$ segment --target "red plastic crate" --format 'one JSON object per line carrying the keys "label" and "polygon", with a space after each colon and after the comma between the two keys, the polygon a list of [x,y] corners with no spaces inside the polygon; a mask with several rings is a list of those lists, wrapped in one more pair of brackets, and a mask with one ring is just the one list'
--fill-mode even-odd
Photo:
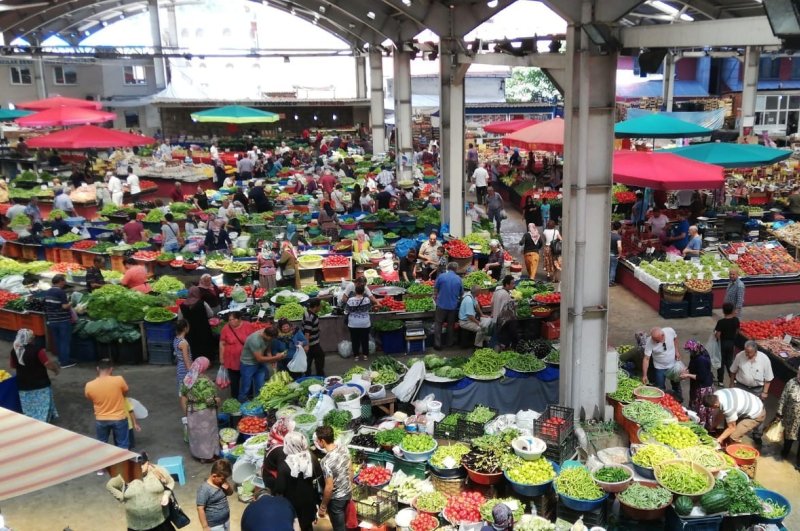
{"label": "red plastic crate", "polygon": [[8,330],[17,331],[21,328],[18,317],[20,314],[6,310],[0,310],[0,329]]}
{"label": "red plastic crate", "polygon": [[552,321],[543,323],[542,330],[541,334],[544,339],[553,340],[559,339],[560,335],[560,320],[555,320],[557,321]]}
{"label": "red plastic crate", "polygon": [[56,247],[45,247],[45,260],[49,261],[53,263],[57,263],[60,262],[60,252],[59,254],[60,249]]}
{"label": "red plastic crate", "polygon": [[24,260],[35,261],[39,259],[38,250],[38,246],[26,245],[20,245],[21,249],[21,258]]}
{"label": "red plastic crate", "polygon": [[7,257],[12,258],[20,258],[22,255],[22,247],[21,245],[11,241],[6,241],[3,245],[2,254]]}
{"label": "red plastic crate", "polygon": [[37,336],[44,336],[46,333],[46,328],[45,317],[43,314],[35,313],[25,313],[23,314],[17,314],[20,328],[28,328]]}
{"label": "red plastic crate", "polygon": [[343,280],[351,280],[350,266],[342,266],[336,267],[322,268],[323,277],[326,282],[335,282]]}

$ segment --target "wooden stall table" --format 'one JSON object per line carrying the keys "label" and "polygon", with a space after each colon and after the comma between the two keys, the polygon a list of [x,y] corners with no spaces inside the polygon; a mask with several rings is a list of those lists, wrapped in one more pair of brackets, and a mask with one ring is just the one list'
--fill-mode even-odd
{"label": "wooden stall table", "polygon": [[387,391],[385,398],[375,399],[371,399],[371,405],[378,408],[387,415],[392,416],[395,412],[395,407],[397,400],[396,396],[390,391]]}

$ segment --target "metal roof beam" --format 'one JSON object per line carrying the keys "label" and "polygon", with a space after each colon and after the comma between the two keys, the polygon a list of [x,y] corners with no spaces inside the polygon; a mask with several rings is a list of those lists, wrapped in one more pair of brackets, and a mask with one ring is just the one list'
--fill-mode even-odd
{"label": "metal roof beam", "polygon": [[672,48],[721,47],[754,46],[781,46],[781,40],[774,36],[767,17],[757,17],[727,18],[726,19],[669,24],[659,24],[622,28],[620,32],[620,38],[623,48],[651,48],[655,47]]}
{"label": "metal roof beam", "polygon": [[615,22],[623,17],[638,6],[643,3],[643,0],[603,0],[595,2],[594,13],[594,20],[602,22]]}
{"label": "metal roof beam", "polygon": [[385,4],[393,8],[404,16],[409,18],[422,27],[427,28],[431,30],[438,35],[447,35],[450,31],[450,9],[441,2],[433,0],[413,0],[410,6],[406,6],[401,0],[380,0]]}
{"label": "metal roof beam", "polygon": [[507,7],[516,2],[516,0],[499,0],[497,6],[493,8],[489,7],[487,2],[482,1],[471,4],[460,5],[456,4],[455,8],[450,10],[451,24],[452,32],[444,35],[451,35],[455,37],[462,37],[469,33]]}
{"label": "metal roof beam", "polygon": [[530,54],[520,57],[507,54],[497,53],[484,53],[474,55],[458,54],[458,64],[480,64],[500,66],[521,67],[536,67],[549,70],[566,69],[566,55],[558,53],[552,53]]}
{"label": "metal roof beam", "polygon": [[689,7],[699,13],[711,19],[718,19],[723,17],[724,11],[722,7],[707,0],[681,0],[681,3]]}
{"label": "metal roof beam", "polygon": [[[387,38],[396,43],[400,35],[400,26],[397,21],[389,18],[386,13],[375,9],[374,4],[366,4],[360,0],[349,0],[345,2],[341,0],[295,0],[294,4],[305,7],[312,12],[317,12],[320,5],[326,7],[324,17],[334,17],[342,24],[354,24],[363,28],[367,28],[375,35],[365,42],[378,44]],[[368,13],[372,13],[374,18],[367,17]]]}

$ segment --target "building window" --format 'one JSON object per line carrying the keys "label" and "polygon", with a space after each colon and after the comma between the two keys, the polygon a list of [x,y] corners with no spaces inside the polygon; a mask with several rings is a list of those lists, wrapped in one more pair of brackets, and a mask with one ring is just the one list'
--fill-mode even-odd
{"label": "building window", "polygon": [[791,79],[800,79],[800,59],[790,58],[791,66]]}
{"label": "building window", "polygon": [[31,72],[29,67],[15,66],[10,67],[11,77],[11,84],[16,85],[28,85],[32,84],[32,77]]}
{"label": "building window", "polygon": [[125,128],[140,128],[139,112],[127,111],[124,113],[125,121]]}
{"label": "building window", "polygon": [[124,85],[143,85],[147,84],[145,68],[143,65],[124,66]]}
{"label": "building window", "polygon": [[57,85],[72,85],[77,84],[77,73],[75,69],[71,67],[57,66],[54,69],[54,83]]}
{"label": "building window", "polygon": [[778,79],[780,76],[780,60],[771,58],[761,58],[759,65],[759,79]]}

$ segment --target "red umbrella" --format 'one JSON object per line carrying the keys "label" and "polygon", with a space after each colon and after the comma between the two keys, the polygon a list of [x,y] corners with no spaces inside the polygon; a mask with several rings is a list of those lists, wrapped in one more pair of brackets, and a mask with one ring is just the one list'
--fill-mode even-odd
{"label": "red umbrella", "polygon": [[102,109],[102,104],[94,101],[58,96],[39,100],[24,102],[16,104],[17,108],[32,110],[42,110],[60,107],[71,107],[84,108],[98,110]]}
{"label": "red umbrella", "polygon": [[15,120],[16,123],[22,126],[33,127],[59,126],[80,125],[110,121],[116,118],[116,114],[107,112],[83,108],[71,107],[56,107],[32,114]]}
{"label": "red umbrella", "polygon": [[502,139],[502,143],[507,146],[522,148],[531,151],[540,151],[563,152],[564,140],[564,120],[560,118],[554,118],[554,119],[530,126],[507,135]]}
{"label": "red umbrella", "polygon": [[147,145],[155,143],[155,139],[145,136],[123,132],[91,125],[86,125],[32,138],[26,144],[32,148],[77,149],[94,148],[127,147],[142,145]]}
{"label": "red umbrella", "polygon": [[627,185],[650,188],[658,190],[707,189],[713,189],[722,187],[724,183],[724,169],[720,166],[699,162],[683,157],[669,153],[628,151],[615,151],[613,162],[613,177],[615,182]]}
{"label": "red umbrella", "polygon": [[529,119],[512,119],[514,120],[498,121],[492,122],[483,126],[483,130],[488,133],[499,134],[506,134],[513,133],[519,130],[542,122],[541,120]]}

